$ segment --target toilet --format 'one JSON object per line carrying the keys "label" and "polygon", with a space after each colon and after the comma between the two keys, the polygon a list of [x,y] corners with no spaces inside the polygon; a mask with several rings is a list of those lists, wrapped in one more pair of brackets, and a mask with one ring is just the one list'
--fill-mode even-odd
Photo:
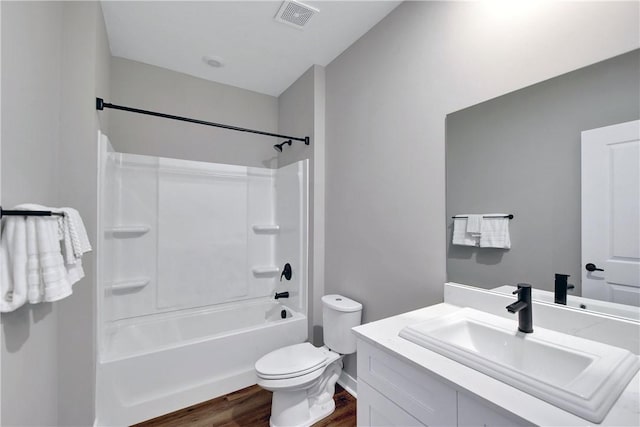
{"label": "toilet", "polygon": [[256,362],[255,367],[259,386],[273,392],[270,423],[270,427],[307,427],[331,414],[335,408],[333,397],[335,390],[335,384],[339,377],[343,367],[342,360],[344,355],[356,352],[356,340],[350,328],[361,324],[362,304],[340,295],[327,295],[322,297],[323,313],[324,347],[316,347],[307,342],[284,347],[268,353]]}

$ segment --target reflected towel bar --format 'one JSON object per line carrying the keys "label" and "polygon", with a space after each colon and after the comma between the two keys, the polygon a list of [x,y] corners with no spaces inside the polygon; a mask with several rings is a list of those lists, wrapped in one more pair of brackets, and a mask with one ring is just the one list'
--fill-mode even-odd
{"label": "reflected towel bar", "polygon": [[[485,218],[504,218],[513,219],[514,217],[513,213],[508,215],[487,215],[482,217]],[[452,218],[454,219],[459,218],[468,218],[468,216],[453,216]]]}

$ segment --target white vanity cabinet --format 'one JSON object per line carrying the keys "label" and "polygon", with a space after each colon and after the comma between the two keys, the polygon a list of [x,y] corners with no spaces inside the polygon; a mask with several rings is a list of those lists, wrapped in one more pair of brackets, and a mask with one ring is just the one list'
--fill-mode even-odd
{"label": "white vanity cabinet", "polygon": [[511,413],[490,406],[478,397],[461,392],[446,384],[424,369],[380,349],[362,339],[358,339],[357,355],[358,363],[358,393],[357,416],[358,426],[514,426],[531,425]]}

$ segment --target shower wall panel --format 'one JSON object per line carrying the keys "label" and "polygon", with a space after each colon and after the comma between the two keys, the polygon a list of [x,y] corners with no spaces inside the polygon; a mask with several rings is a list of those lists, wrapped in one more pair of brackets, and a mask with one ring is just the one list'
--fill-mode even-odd
{"label": "shower wall panel", "polygon": [[157,308],[162,309],[172,309],[217,304],[235,300],[249,296],[247,260],[248,253],[247,206],[248,183],[246,168],[236,167],[223,168],[219,167],[196,168],[191,164],[178,164],[161,159],[158,181],[159,204],[158,209],[159,226],[158,247],[158,279]]}
{"label": "shower wall panel", "polygon": [[[279,270],[275,257],[279,229],[275,216],[275,185],[277,170],[208,163],[117,153],[111,153],[107,162],[105,182],[105,256],[104,293],[104,321],[114,321],[178,310],[183,310],[269,296],[275,291]],[[300,195],[290,194],[291,200],[300,200]]]}

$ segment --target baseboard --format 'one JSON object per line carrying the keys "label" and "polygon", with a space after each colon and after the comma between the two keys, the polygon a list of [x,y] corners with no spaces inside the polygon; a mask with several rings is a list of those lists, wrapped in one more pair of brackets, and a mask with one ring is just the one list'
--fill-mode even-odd
{"label": "baseboard", "polygon": [[348,374],[344,371],[342,371],[337,383],[343,387],[347,392],[355,398],[357,398],[357,380]]}

